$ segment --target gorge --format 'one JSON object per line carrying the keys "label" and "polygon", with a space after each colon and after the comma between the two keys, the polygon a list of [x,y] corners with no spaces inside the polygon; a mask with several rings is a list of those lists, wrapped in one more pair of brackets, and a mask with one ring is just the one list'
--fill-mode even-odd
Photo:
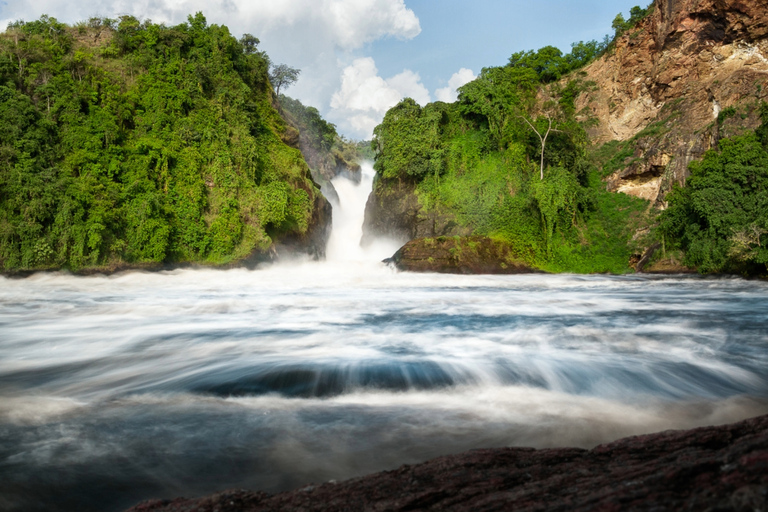
{"label": "gorge", "polygon": [[[731,278],[542,275],[514,276],[454,276],[400,273],[378,262],[398,244],[358,253],[356,239],[332,237],[326,262],[298,260],[255,270],[182,270],[83,277],[52,273],[21,279],[0,278],[0,384],[0,431],[4,440],[0,454],[0,493],[4,510],[120,510],[147,498],[191,497],[235,486],[274,493],[328,480],[340,480],[470,449],[508,446],[589,448],[627,435],[729,422],[768,413],[767,348],[768,284]],[[350,225],[335,221],[336,230],[359,229],[372,170],[365,164],[360,185],[341,176],[335,179],[340,199],[352,199],[334,209],[357,217]]]}
{"label": "gorge", "polygon": [[[272,90],[269,59],[251,34],[238,39],[199,13],[172,27],[125,15],[68,26],[46,16],[35,22],[14,22],[0,38],[0,385],[0,509],[12,512],[65,511],[424,510],[751,510],[768,508],[768,300],[768,104],[765,0],[659,0],[618,24],[612,41],[580,43],[567,55],[552,47],[514,53],[507,65],[486,69],[459,90],[458,102],[421,104],[404,98],[374,131],[372,163],[315,110]],[[535,131],[554,127],[547,149]]]}

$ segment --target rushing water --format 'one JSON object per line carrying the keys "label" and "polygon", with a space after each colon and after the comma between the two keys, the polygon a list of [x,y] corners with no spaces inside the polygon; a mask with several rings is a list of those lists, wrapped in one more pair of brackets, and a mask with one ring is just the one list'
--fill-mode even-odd
{"label": "rushing water", "polygon": [[88,277],[45,273],[21,280],[0,278],[0,510],[119,510],[148,497],[193,496],[235,486],[276,492],[324,480],[346,478],[473,448],[500,446],[591,446],[631,434],[728,422],[768,412],[768,282],[680,277],[537,275],[515,276],[455,276],[399,273],[377,262],[396,247],[385,242],[365,252],[358,247],[362,210],[371,175],[369,167],[361,186],[339,178],[335,184],[341,200],[327,262],[296,261],[257,270],[187,270]]}

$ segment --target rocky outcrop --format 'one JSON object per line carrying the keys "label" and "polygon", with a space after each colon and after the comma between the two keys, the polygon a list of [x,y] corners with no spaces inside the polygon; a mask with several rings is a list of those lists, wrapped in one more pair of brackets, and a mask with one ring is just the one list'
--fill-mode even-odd
{"label": "rocky outcrop", "polygon": [[393,257],[386,261],[391,262],[397,269],[407,271],[470,274],[515,274],[537,272],[516,255],[513,248],[508,243],[481,236],[471,236],[465,237],[455,236],[453,237],[421,238],[410,241],[397,251]]}
{"label": "rocky outcrop", "polygon": [[327,244],[332,228],[332,207],[328,200],[321,194],[316,194],[313,207],[313,213],[306,232],[302,234],[294,233],[279,238],[268,253],[269,259],[273,259],[298,253],[311,255],[314,259],[324,259]]}
{"label": "rocky outcrop", "polygon": [[272,495],[242,490],[228,491],[204,498],[148,501],[132,508],[129,512],[308,511],[386,510],[391,511],[445,510],[460,511],[494,510],[559,511],[652,511],[692,510],[714,512],[768,510],[768,415],[730,425],[668,432],[626,438],[589,450],[508,448],[471,451],[343,482],[308,486],[294,491]]}
{"label": "rocky outcrop", "polygon": [[469,235],[472,229],[461,227],[456,221],[453,215],[435,212],[425,213],[415,192],[416,188],[413,183],[401,180],[383,180],[377,178],[372,191],[365,205],[365,221],[363,225],[363,235],[362,244],[366,245],[375,239],[380,237],[391,238],[397,240],[412,240],[416,238],[440,236]]}
{"label": "rocky outcrop", "polygon": [[300,150],[311,171],[312,178],[318,185],[326,198],[338,202],[338,196],[331,181],[335,176],[344,173],[351,179],[359,181],[361,168],[359,162],[361,156],[355,145],[339,137],[334,127],[323,120],[316,109],[302,105],[299,101],[282,95],[279,100],[273,96],[273,105],[280,113],[286,124],[282,137],[283,142]]}
{"label": "rocky outcrop", "polygon": [[591,139],[598,144],[612,140],[629,141],[630,154],[625,160],[625,167],[608,178],[608,189],[648,199],[662,207],[664,195],[674,183],[685,183],[690,162],[717,145],[719,139],[759,126],[757,108],[761,101],[768,100],[768,0],[657,0],[648,16],[636,27],[617,40],[614,48],[605,56],[584,69],[583,80],[589,85],[576,101],[576,107],[583,120],[598,120],[590,129]]}
{"label": "rocky outcrop", "polygon": [[423,237],[466,235],[470,234],[471,230],[460,226],[456,221],[453,215],[435,212],[425,213],[415,192],[415,185],[411,182],[396,179],[386,180],[376,178],[373,190],[366,203],[362,242],[364,246],[379,237],[384,237],[399,240],[410,240]]}

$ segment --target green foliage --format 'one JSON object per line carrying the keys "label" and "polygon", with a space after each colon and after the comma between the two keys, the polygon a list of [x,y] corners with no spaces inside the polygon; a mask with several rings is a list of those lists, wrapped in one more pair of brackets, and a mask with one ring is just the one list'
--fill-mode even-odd
{"label": "green foliage", "polygon": [[571,72],[587,65],[600,55],[605,49],[606,43],[593,40],[586,43],[582,41],[572,44],[572,49],[570,53],[565,55],[558,48],[551,46],[545,46],[537,51],[529,50],[514,53],[509,59],[508,67],[518,69],[528,69],[534,72],[539,82],[544,83],[554,82]]}
{"label": "green foliage", "polygon": [[270,68],[269,78],[270,82],[275,89],[275,94],[279,97],[281,88],[286,88],[293,84],[297,81],[301,71],[295,68],[292,68],[285,64],[277,64]]}
{"label": "green foliage", "polygon": [[541,216],[543,228],[547,242],[547,249],[551,251],[551,243],[556,227],[565,225],[566,229],[573,222],[578,210],[580,194],[580,185],[574,175],[565,169],[558,167],[548,169],[546,180],[533,181],[531,185],[531,192]]}
{"label": "green foliage", "polygon": [[305,106],[299,101],[283,95],[280,98],[280,107],[289,112],[295,119],[298,126],[299,125],[302,136],[306,137],[308,144],[314,149],[327,152],[331,150],[335,143],[340,140],[335,125],[324,120],[316,108]]}
{"label": "green foliage", "polygon": [[614,37],[617,38],[627,31],[633,28],[651,12],[650,7],[645,9],[638,6],[635,6],[630,9],[630,18],[626,20],[621,13],[617,14],[612,23],[612,27],[614,30]]}
{"label": "green foliage", "polygon": [[[286,123],[272,107],[267,56],[257,50],[258,40],[249,34],[237,41],[224,26],[210,25],[200,12],[178,26],[168,27],[124,15],[118,19],[94,18],[70,27],[46,16],[32,22],[13,22],[0,38],[0,264],[5,270],[65,267],[75,269],[131,262],[207,261],[215,264],[231,261],[268,244],[271,235],[307,230],[316,191],[300,153],[279,140]],[[265,209],[258,205],[278,188],[284,191],[277,204]]]}
{"label": "green foliage", "polygon": [[720,111],[717,117],[717,124],[722,125],[727,119],[736,115],[736,110],[732,105]]}
{"label": "green foliage", "polygon": [[538,77],[534,69],[523,67],[504,67],[502,68],[484,68],[477,79],[459,88],[459,111],[465,118],[486,129],[499,148],[502,148],[511,141],[520,138],[527,129],[520,117],[532,104],[538,84]]}
{"label": "green foliage", "polygon": [[[629,242],[635,219],[641,219],[646,201],[606,192],[595,167],[589,164],[586,153],[588,138],[581,124],[576,120],[575,99],[587,85],[576,77],[564,84],[551,84],[548,89],[552,97],[542,105],[535,97],[542,84],[552,82],[593,60],[605,47],[594,42],[574,44],[571,54],[564,55],[555,47],[513,54],[508,66],[483,69],[478,78],[459,89],[459,102],[449,105],[437,103],[422,108],[408,98],[387,113],[382,124],[375,129],[373,144],[380,187],[397,180],[415,181],[422,223],[453,218],[461,231],[500,239],[513,245],[527,263],[549,271],[604,272],[620,273],[629,271]],[[542,137],[551,125],[544,150],[544,179],[539,179],[539,164],[542,154]]]}
{"label": "green foliage", "polygon": [[[589,85],[573,72],[604,53],[613,39],[606,37],[605,41],[576,42],[566,56],[554,46],[512,54],[506,67],[484,68],[477,79],[459,88],[459,102],[449,105],[435,103],[422,108],[408,98],[389,111],[375,131],[372,147],[375,152],[379,191],[400,181],[412,181],[420,204],[419,221],[447,226],[456,223],[456,232],[489,236],[510,243],[527,263],[547,271],[629,273],[630,239],[640,225],[648,225],[648,202],[625,195],[606,192],[600,169],[609,171],[628,166],[636,141],[610,143],[587,154],[588,137],[575,112],[576,97]],[[674,111],[668,118],[643,130],[637,137],[650,137],[666,131],[676,115]],[[635,7],[629,20],[617,18],[621,31],[636,25],[649,11]],[[545,178],[539,179],[539,163],[543,154]],[[536,95],[542,91],[542,84],[547,84],[544,101]],[[551,125],[544,148],[541,140]]]}
{"label": "green foliage", "polygon": [[690,163],[691,175],[684,188],[676,187],[668,197],[669,207],[661,216],[659,228],[668,245],[685,251],[685,264],[696,268],[703,273],[728,271],[763,272],[768,268],[768,139],[765,128],[768,123],[768,109],[763,106],[763,124],[757,132],[719,141],[719,150],[708,151],[701,161]]}
{"label": "green foliage", "polygon": [[571,169],[550,166],[546,171],[544,181],[540,180],[534,164],[529,163],[525,141],[511,143],[505,151],[496,151],[485,130],[476,129],[451,137],[446,143],[445,171],[440,175],[425,177],[417,186],[417,194],[422,207],[423,221],[429,221],[432,216],[449,215],[454,217],[459,225],[475,234],[489,236],[509,242],[528,263],[548,271],[627,273],[630,253],[628,242],[633,230],[633,219],[640,218],[648,203],[625,195],[606,192],[595,168],[580,178],[575,170],[585,165],[582,160]]}
{"label": "green foliage", "polygon": [[375,170],[385,178],[401,178],[419,180],[428,175],[440,175],[444,166],[443,159],[444,153],[441,141],[441,126],[447,119],[445,111],[448,107],[443,104],[431,104],[422,109],[413,99],[406,98],[388,111],[381,124],[375,127],[373,143],[376,153]]}

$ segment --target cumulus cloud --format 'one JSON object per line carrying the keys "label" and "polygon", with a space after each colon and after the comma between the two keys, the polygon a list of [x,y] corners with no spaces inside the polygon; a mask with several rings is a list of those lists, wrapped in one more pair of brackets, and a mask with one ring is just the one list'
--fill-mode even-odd
{"label": "cumulus cloud", "polygon": [[333,94],[331,101],[332,110],[330,114],[333,120],[339,120],[341,130],[351,130],[356,137],[370,138],[374,127],[381,122],[386,111],[405,97],[410,97],[422,105],[430,101],[429,93],[422,83],[418,73],[408,70],[386,79],[381,77],[372,58],[366,57],[357,59],[343,70],[340,89]]}
{"label": "cumulus cloud", "polygon": [[273,62],[284,63],[302,70],[301,78],[287,93],[323,111],[328,107],[331,94],[339,88],[341,71],[350,60],[352,52],[379,39],[390,37],[405,40],[415,37],[421,32],[419,20],[413,11],[407,8],[403,0],[92,0],[88,2],[72,2],[68,0],[0,0],[0,31],[10,22],[19,19],[30,21],[45,13],[69,24],[95,16],[114,17],[125,14],[168,24],[183,23],[189,14],[202,11],[209,23],[225,24],[236,37],[246,33],[253,34],[261,40],[260,48],[268,53]]}
{"label": "cumulus cloud", "polygon": [[458,97],[457,89],[469,82],[477,78],[474,74],[472,70],[465,68],[461,68],[460,70],[452,75],[448,82],[448,86],[435,90],[435,95],[438,101],[449,103],[456,101]]}
{"label": "cumulus cloud", "polygon": [[[67,22],[75,22],[95,15],[112,16],[123,14],[128,14],[143,18],[150,18],[157,22],[176,23],[184,21],[187,15],[201,11],[213,22],[226,24],[240,32],[249,32],[258,35],[268,33],[283,33],[289,38],[308,33],[313,36],[321,36],[320,46],[329,43],[342,49],[353,49],[386,36],[409,39],[419,34],[421,30],[418,18],[413,11],[405,7],[404,0],[160,0],[98,0],[75,3],[63,0],[38,0],[34,3],[27,0],[5,0],[2,4],[0,23],[21,19],[29,20],[38,18],[42,14],[48,14]],[[301,34],[292,31],[299,27]]]}

